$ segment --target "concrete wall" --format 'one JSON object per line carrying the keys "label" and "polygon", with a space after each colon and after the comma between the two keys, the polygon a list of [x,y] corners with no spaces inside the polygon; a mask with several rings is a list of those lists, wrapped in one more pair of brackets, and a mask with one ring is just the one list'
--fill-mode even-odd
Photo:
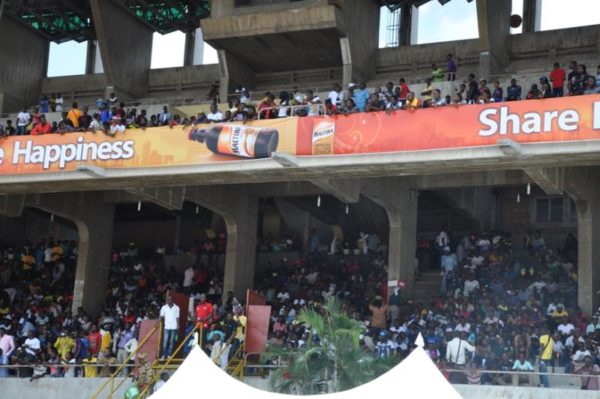
{"label": "concrete wall", "polygon": [[100,0],[92,0],[90,3],[105,73],[106,73],[108,85],[124,91],[128,95],[135,97],[141,96],[145,93],[151,62],[153,34],[151,29],[112,1]]}
{"label": "concrete wall", "polygon": [[375,66],[373,59],[378,48],[379,34],[379,24],[380,8],[377,2],[360,0],[343,0],[342,7],[345,21],[346,35],[349,41],[350,53],[350,60],[352,64],[352,80],[362,80],[369,79],[375,74]]}
{"label": "concrete wall", "polygon": [[[301,8],[311,6],[322,6],[330,4],[330,0],[305,0],[298,2],[291,2],[287,0],[271,1],[267,2],[272,4],[260,4],[260,1],[256,1],[257,5],[239,7],[235,7],[235,0],[211,0],[211,18],[251,14],[265,10],[272,11],[278,11]],[[267,3],[264,0],[263,3]]]}
{"label": "concrete wall", "polygon": [[[45,398],[43,399],[88,398],[93,396],[108,379],[104,378],[44,378],[31,382],[27,379],[11,378],[3,378],[1,384],[2,398],[34,399]],[[129,378],[113,395],[114,398],[123,398],[125,392],[132,384]],[[104,398],[108,397],[109,390],[107,387],[98,398]]]}
{"label": "concrete wall", "polygon": [[0,113],[18,109],[23,106],[37,103],[41,87],[40,80],[46,73],[49,48],[49,42],[40,35],[8,17],[3,17],[0,21],[0,94],[6,94],[0,97]]}

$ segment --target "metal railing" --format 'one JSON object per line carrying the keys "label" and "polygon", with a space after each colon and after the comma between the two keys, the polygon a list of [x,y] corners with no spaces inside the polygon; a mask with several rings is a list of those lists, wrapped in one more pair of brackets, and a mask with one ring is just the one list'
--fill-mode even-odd
{"label": "metal railing", "polygon": [[200,345],[202,345],[203,336],[203,323],[199,321],[194,327],[182,341],[173,352],[165,361],[162,365],[156,367],[156,363],[152,366],[156,371],[153,375],[151,381],[139,394],[139,398],[144,398],[149,392],[153,387],[160,377],[160,375],[164,370],[168,368],[172,368],[171,364],[175,358],[183,348],[187,345],[189,341],[194,335],[197,331],[199,333],[199,337]]}
{"label": "metal railing", "polygon": [[[111,388],[107,398],[112,398],[113,393],[128,379],[125,378],[119,383],[115,387],[114,384],[115,380],[119,375],[124,368],[132,365],[123,364],[112,374],[109,380],[104,383],[92,397],[92,399],[97,399],[107,386],[110,384]],[[153,335],[158,329],[159,335],[161,330],[162,322],[159,320],[148,333],[140,342],[137,347],[138,349],[142,347]],[[137,350],[129,354],[125,361],[126,364],[136,356],[138,351]]]}
{"label": "metal railing", "polygon": [[287,111],[285,117],[289,117],[298,116],[296,113],[297,110],[307,110],[307,116],[315,116],[324,115],[326,111],[324,104],[307,104],[303,105],[296,105],[273,107],[263,108],[259,110],[257,108],[257,120],[265,119],[265,117],[267,112],[279,112],[280,109],[283,108],[290,111],[290,115],[287,115]]}

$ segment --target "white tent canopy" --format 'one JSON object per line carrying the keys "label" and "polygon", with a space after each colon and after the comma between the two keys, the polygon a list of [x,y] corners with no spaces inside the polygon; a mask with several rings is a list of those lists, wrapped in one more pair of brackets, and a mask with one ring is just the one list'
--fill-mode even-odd
{"label": "white tent canopy", "polygon": [[[325,395],[312,395],[304,397],[316,399],[364,399],[375,393],[390,394],[396,393],[403,398],[409,397],[429,399],[461,399],[461,397],[440,372],[422,348],[423,342],[422,337],[418,336],[417,343],[418,347],[403,361],[399,365],[373,381],[347,391]],[[198,346],[195,346],[183,363],[165,384],[150,399],[163,399],[186,398],[203,386],[208,386],[216,388],[221,398],[267,399],[289,399],[290,395],[267,392],[252,387],[228,375],[211,361]]]}

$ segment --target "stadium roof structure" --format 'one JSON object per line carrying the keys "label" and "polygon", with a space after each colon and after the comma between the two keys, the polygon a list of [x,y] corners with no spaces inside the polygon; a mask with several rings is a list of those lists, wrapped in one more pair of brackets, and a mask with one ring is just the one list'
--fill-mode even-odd
{"label": "stadium roof structure", "polygon": [[[418,7],[431,1],[432,0],[378,0],[382,6],[386,6],[393,11],[406,6],[413,6]],[[444,5],[452,0],[437,0],[443,5]],[[467,0],[466,1],[471,2],[474,0]]]}
{"label": "stadium roof structure", "polygon": [[[90,0],[4,0],[4,13],[23,23],[52,41],[60,43],[70,40],[81,42],[96,39],[90,4]],[[156,32],[164,34],[179,30],[187,32],[199,27],[201,18],[210,16],[210,2],[206,0],[112,0],[136,17]]]}

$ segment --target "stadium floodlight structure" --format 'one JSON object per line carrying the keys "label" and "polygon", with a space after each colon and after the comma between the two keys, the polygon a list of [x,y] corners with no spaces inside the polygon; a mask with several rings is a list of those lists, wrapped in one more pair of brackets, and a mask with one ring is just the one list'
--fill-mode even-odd
{"label": "stadium floodlight structure", "polygon": [[[4,8],[3,12],[12,18],[28,26],[45,37],[49,40],[59,43],[71,40],[82,42],[96,39],[96,35],[93,22],[90,0],[3,0]],[[164,34],[179,30],[189,33],[200,26],[200,19],[210,16],[210,0],[102,0],[111,1],[124,8],[154,31]]]}

